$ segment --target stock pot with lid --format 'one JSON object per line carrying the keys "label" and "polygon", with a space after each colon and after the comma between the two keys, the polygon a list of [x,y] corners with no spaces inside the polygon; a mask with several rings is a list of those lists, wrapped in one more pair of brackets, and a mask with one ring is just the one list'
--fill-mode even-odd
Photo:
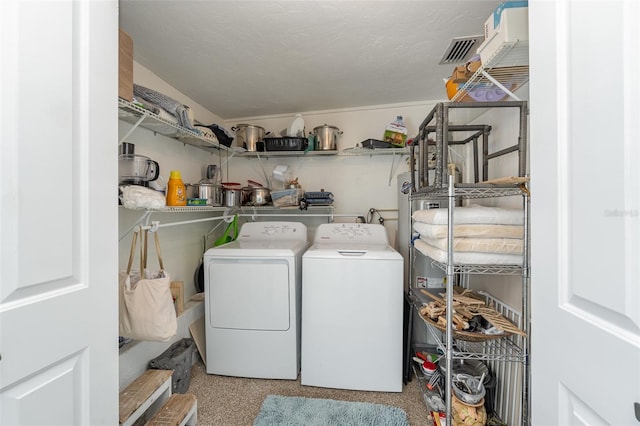
{"label": "stock pot with lid", "polygon": [[316,150],[337,150],[337,139],[339,135],[344,134],[339,128],[329,125],[325,124],[314,128],[313,133],[315,137],[316,143]]}
{"label": "stock pot with lid", "polygon": [[264,137],[268,134],[263,127],[249,124],[239,124],[231,129],[236,133],[236,140],[237,146],[245,148],[248,151],[264,151]]}

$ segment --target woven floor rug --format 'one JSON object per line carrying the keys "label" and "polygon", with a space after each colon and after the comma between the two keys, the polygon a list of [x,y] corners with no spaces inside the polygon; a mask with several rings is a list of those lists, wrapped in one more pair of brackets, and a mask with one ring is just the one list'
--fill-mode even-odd
{"label": "woven floor rug", "polygon": [[254,422],[253,426],[409,426],[406,413],[400,408],[386,405],[361,402],[352,402],[313,398],[268,395],[263,402],[261,409]]}

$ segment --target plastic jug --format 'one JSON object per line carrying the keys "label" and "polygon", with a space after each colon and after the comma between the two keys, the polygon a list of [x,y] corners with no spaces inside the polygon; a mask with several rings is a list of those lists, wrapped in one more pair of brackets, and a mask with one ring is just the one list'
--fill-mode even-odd
{"label": "plastic jug", "polygon": [[180,171],[172,170],[170,173],[170,178],[167,185],[166,200],[166,206],[186,206],[187,203],[186,190],[185,184],[182,182]]}
{"label": "plastic jug", "polygon": [[391,122],[386,128],[384,133],[383,140],[390,143],[395,146],[400,147],[404,147],[406,143],[407,137],[408,132],[403,120],[403,116],[397,116],[395,121]]}

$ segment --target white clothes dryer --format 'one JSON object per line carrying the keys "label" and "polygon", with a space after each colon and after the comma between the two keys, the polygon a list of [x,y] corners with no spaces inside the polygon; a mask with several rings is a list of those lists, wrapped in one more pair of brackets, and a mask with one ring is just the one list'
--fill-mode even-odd
{"label": "white clothes dryer", "polygon": [[250,222],[242,225],[238,237],[235,241],[207,250],[204,255],[206,364],[206,373],[232,376],[277,379],[297,379],[300,367],[300,345],[301,267],[302,255],[308,246],[306,225],[296,222]]}
{"label": "white clothes dryer", "polygon": [[386,231],[383,225],[344,223],[339,224],[322,224],[317,229],[312,246],[303,255],[301,375],[301,385],[357,390],[396,392],[402,391],[403,321],[404,294],[403,289],[403,257],[389,245]]}

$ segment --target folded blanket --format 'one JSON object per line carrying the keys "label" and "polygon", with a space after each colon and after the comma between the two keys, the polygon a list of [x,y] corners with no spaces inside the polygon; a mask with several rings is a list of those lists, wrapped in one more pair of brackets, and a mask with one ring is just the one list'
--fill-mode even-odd
{"label": "folded blanket", "polygon": [[[463,237],[461,238],[454,238],[453,243],[454,252],[498,253],[516,254],[521,255],[523,252],[523,239],[491,238],[469,238]],[[428,238],[421,235],[420,239],[425,242],[443,251],[447,251],[448,245],[448,238]]]}
{"label": "folded blanket", "polygon": [[[521,255],[498,253],[486,253],[464,252],[454,252],[453,257],[453,263],[457,265],[522,265],[523,259]],[[423,254],[438,262],[446,263],[448,255],[447,251],[442,250],[429,244],[422,239],[415,239],[414,244],[415,248]]]}
{"label": "folded blanket", "polygon": [[155,114],[160,114],[161,108],[157,105],[142,98],[138,98],[134,97],[132,103],[136,104],[149,111]]}
{"label": "folded blanket", "polygon": [[[453,231],[454,237],[494,238],[513,238],[522,239],[524,236],[524,229],[522,225],[507,225],[485,224],[455,224]],[[423,237],[432,238],[447,238],[448,234],[448,225],[438,225],[419,222],[413,222],[413,229]]]}
{"label": "folded blanket", "polygon": [[[454,224],[492,224],[515,225],[522,225],[524,221],[523,209],[517,209],[490,207],[475,205],[474,206],[458,207],[454,207]],[[413,213],[412,217],[414,221],[433,224],[448,224],[448,209],[442,208],[436,208],[434,209],[418,210]]]}
{"label": "folded blanket", "polygon": [[140,98],[157,105],[176,117],[180,125],[199,134],[202,133],[194,127],[189,117],[188,109],[182,104],[166,95],[140,85],[134,84],[134,96]]}

